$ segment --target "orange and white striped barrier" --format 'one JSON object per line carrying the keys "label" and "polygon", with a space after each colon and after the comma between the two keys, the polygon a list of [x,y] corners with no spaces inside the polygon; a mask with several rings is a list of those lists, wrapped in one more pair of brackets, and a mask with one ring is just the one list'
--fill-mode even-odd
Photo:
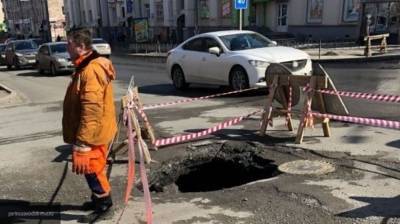
{"label": "orange and white striped barrier", "polygon": [[193,140],[203,137],[228,127],[235,125],[239,123],[246,118],[261,112],[264,110],[258,110],[249,114],[231,119],[220,123],[214,126],[203,131],[184,135],[180,135],[168,138],[160,139],[156,140],[154,144],[155,146],[159,147],[169,145],[176,144]]}

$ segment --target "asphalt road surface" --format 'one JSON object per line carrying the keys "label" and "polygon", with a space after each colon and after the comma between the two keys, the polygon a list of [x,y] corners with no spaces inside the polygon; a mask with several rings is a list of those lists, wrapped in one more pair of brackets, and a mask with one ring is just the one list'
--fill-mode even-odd
{"label": "asphalt road surface", "polygon": [[[255,138],[260,117],[253,118],[235,128],[230,128],[221,134],[213,135],[217,139],[249,144],[235,150],[251,147],[264,149],[262,156],[271,159],[277,164],[301,158],[327,160],[337,165],[337,172],[324,176],[299,176],[283,174],[269,181],[224,190],[181,194],[169,189],[163,193],[153,193],[155,214],[160,223],[397,223],[399,201],[396,191],[400,182],[398,150],[400,146],[396,132],[390,130],[365,128],[346,124],[332,124],[337,135],[345,133],[344,137],[337,137],[340,143],[321,139],[320,134],[313,134],[301,147],[281,144],[287,139],[292,140],[292,135],[274,140],[275,130],[265,139]],[[89,199],[89,193],[82,178],[71,173],[68,146],[64,145],[61,136],[61,120],[62,102],[66,87],[70,79],[69,75],[61,74],[56,76],[40,75],[34,70],[7,71],[1,67],[0,82],[17,91],[18,95],[13,101],[0,104],[0,206],[22,203],[62,203],[62,223],[73,223],[84,213],[79,210],[79,204]],[[165,137],[178,133],[198,131],[229,118],[242,115],[261,108],[265,100],[265,91],[260,91],[253,93],[223,97],[193,104],[149,111],[148,115],[154,126],[158,136]],[[114,86],[116,102],[125,94],[129,81],[133,74],[144,104],[158,103],[222,92],[224,88],[204,86],[194,86],[184,92],[176,91],[165,74],[164,65],[138,63],[125,58],[113,57],[118,74]],[[400,63],[396,61],[387,63],[341,64],[328,64],[324,65],[339,90],[383,93],[400,95]],[[399,105],[393,104],[344,99],[352,115],[400,120]],[[151,153],[157,161],[153,166],[157,166],[177,158],[195,155],[184,144]],[[114,165],[111,179],[116,201],[120,201],[125,184],[126,164],[122,158],[121,163]],[[141,223],[143,216],[143,202],[135,197],[121,223]],[[121,203],[117,203],[116,216],[104,223],[114,223],[120,213]],[[141,196],[141,191],[135,191],[134,196]],[[314,148],[310,152],[305,148]]]}

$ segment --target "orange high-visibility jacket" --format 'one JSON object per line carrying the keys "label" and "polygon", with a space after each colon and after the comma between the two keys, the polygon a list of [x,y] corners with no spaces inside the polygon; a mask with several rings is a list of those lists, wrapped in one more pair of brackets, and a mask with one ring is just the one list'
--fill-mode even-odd
{"label": "orange high-visibility jacket", "polygon": [[111,81],[115,79],[115,70],[110,60],[99,56],[95,51],[79,63],[77,70],[72,76],[72,80],[67,89],[64,101],[62,125],[63,127],[63,136],[65,143],[74,144],[78,141],[89,146],[97,146],[109,144],[114,136],[117,130],[113,92]]}

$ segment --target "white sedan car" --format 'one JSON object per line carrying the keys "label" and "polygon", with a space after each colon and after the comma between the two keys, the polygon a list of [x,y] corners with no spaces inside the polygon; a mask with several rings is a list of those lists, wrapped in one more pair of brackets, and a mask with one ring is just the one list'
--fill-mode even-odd
{"label": "white sedan car", "polygon": [[92,41],[92,45],[93,47],[101,56],[110,57],[111,53],[111,48],[109,44],[104,40],[100,38],[94,38]]}
{"label": "white sedan car", "polygon": [[312,63],[309,55],[303,51],[289,47],[277,46],[276,42],[271,40],[256,32],[232,30],[206,33],[195,36],[187,40],[169,52],[167,59],[167,68],[168,74],[177,89],[183,89],[191,83],[219,85],[228,85],[234,90],[238,90],[261,85],[265,85],[265,72],[270,63],[279,63],[283,64],[295,75],[311,75],[312,69]]}

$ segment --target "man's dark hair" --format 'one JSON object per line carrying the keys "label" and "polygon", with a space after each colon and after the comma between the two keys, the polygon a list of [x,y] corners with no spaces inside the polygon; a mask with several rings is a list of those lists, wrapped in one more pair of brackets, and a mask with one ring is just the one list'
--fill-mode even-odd
{"label": "man's dark hair", "polygon": [[73,29],[70,29],[67,34],[68,38],[69,39],[70,39],[75,43],[79,45],[83,44],[87,47],[85,48],[91,49],[92,47],[92,38],[90,30],[86,28],[77,28]]}

